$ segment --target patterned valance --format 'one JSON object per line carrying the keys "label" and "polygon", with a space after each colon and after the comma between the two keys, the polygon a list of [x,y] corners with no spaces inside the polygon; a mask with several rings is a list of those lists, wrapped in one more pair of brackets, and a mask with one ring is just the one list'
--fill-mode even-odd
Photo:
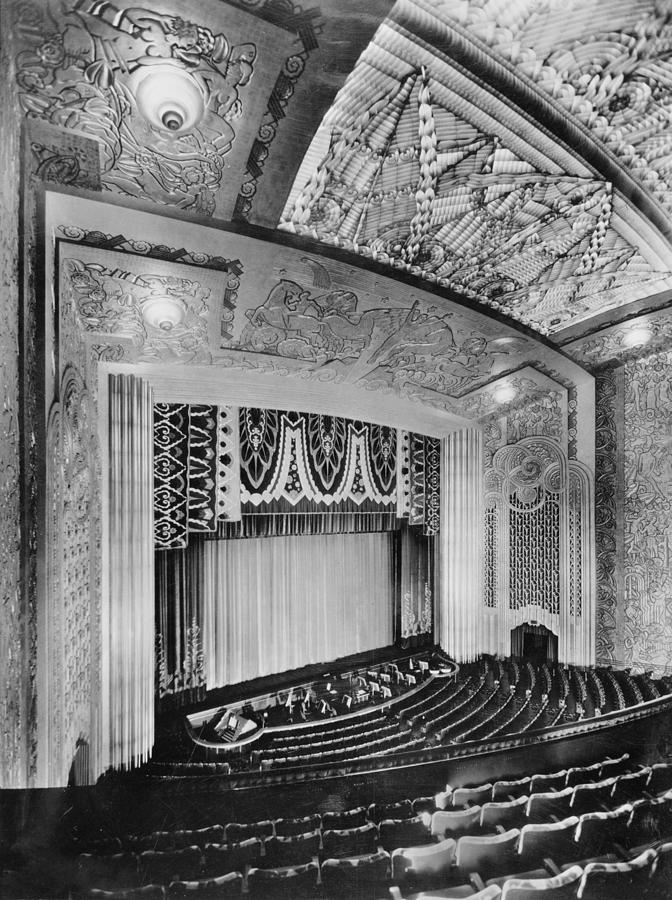
{"label": "patterned valance", "polygon": [[242,516],[341,514],[378,516],[390,513],[422,528],[425,536],[439,533],[440,440],[384,426],[315,413],[181,404],[156,404],[154,416],[155,508],[155,545],[157,549],[186,548],[189,532],[222,536],[222,522],[239,522]]}

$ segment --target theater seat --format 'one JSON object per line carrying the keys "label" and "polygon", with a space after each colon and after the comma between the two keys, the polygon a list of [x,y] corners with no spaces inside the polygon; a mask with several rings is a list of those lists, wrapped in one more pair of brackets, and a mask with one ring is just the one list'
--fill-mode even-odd
{"label": "theater seat", "polygon": [[452,807],[465,807],[468,805],[480,805],[484,802],[486,802],[492,798],[492,791],[493,787],[492,783],[487,783],[477,787],[469,788],[458,788],[453,790],[452,797]]}
{"label": "theater seat", "polygon": [[360,855],[374,852],[377,848],[378,838],[378,828],[373,824],[369,824],[356,828],[323,831],[322,839],[323,843],[323,856],[328,857],[340,857]]}
{"label": "theater seat", "polygon": [[507,801],[485,803],[481,808],[480,825],[482,829],[493,830],[498,826],[508,829],[515,827],[520,827],[527,822],[526,809],[529,797],[523,795],[515,799]]}
{"label": "theater seat", "polygon": [[647,788],[647,783],[651,774],[649,768],[644,768],[637,772],[620,776],[615,783],[612,789],[611,800],[612,805],[618,805],[630,801],[640,799]]}
{"label": "theater seat", "polygon": [[616,777],[623,774],[629,773],[633,768],[629,754],[626,753],[616,758],[607,758],[602,761],[601,768],[600,781],[609,778]]}
{"label": "theater seat", "polygon": [[536,774],[531,777],[530,786],[530,794],[535,793],[548,792],[553,790],[558,791],[562,790],[567,786],[566,783],[567,770],[562,770],[551,774]]}
{"label": "theater seat", "polygon": [[175,881],[170,884],[166,892],[167,900],[229,900],[240,897],[243,884],[243,875],[239,872],[232,872],[219,878],[193,881]]}
{"label": "theater seat", "polygon": [[529,821],[533,823],[548,821],[552,815],[561,819],[573,814],[572,803],[574,792],[573,788],[569,787],[559,791],[543,792],[530,795],[526,809],[526,814]]}
{"label": "theater seat", "polygon": [[[310,862],[318,855],[321,838],[320,832],[316,830],[305,834],[269,838],[265,845],[265,855],[263,859],[263,867],[283,867],[300,865]],[[261,862],[257,865],[261,868]]]}
{"label": "theater seat", "polygon": [[412,804],[410,800],[406,799],[399,802],[387,804],[371,804],[368,809],[368,819],[378,825],[383,819],[408,819],[413,818],[414,814]]}
{"label": "theater seat", "polygon": [[487,836],[466,836],[459,839],[457,844],[456,863],[460,876],[467,879],[471,873],[478,873],[484,880],[488,878],[515,872],[518,867],[518,860],[516,850],[520,833],[518,829],[511,829],[503,834]]}
{"label": "theater seat", "polygon": [[230,823],[225,826],[226,843],[238,843],[253,838],[264,838],[273,835],[273,822],[269,820],[264,820],[258,822],[246,824],[236,823]]}
{"label": "theater seat", "polygon": [[609,778],[595,783],[579,785],[574,788],[574,794],[570,803],[571,814],[580,815],[587,812],[601,811],[603,807],[609,807],[611,803],[611,795],[615,782],[615,778]]}
{"label": "theater seat", "polygon": [[166,894],[163,885],[152,884],[141,887],[124,890],[114,890],[92,889],[85,894],[86,900],[164,900]]}
{"label": "theater seat", "polygon": [[431,817],[430,831],[432,835],[442,838],[480,831],[481,813],[482,809],[479,805],[462,810],[441,810],[434,813]]}
{"label": "theater seat", "polygon": [[521,879],[513,878],[506,881],[502,887],[501,900],[575,900],[578,887],[583,871],[580,866],[575,865],[556,876],[538,879]]}
{"label": "theater seat", "polygon": [[413,815],[416,816],[426,813],[432,814],[437,808],[435,802],[435,797],[420,797],[414,799],[412,802]]}
{"label": "theater seat", "polygon": [[[120,853],[108,855],[80,854],[77,858],[77,882],[80,889],[98,888],[103,889],[121,889],[139,886],[138,857],[132,853]],[[152,881],[148,878],[147,885]]]}
{"label": "theater seat", "polygon": [[427,879],[445,875],[449,872],[454,861],[456,849],[456,842],[452,839],[447,839],[435,844],[417,847],[398,848],[394,850],[391,857],[392,871],[392,879],[401,881],[410,878],[416,886],[425,883]]}
{"label": "theater seat", "polygon": [[566,773],[566,786],[572,786],[599,781],[601,777],[601,773],[602,763],[597,763],[590,766],[576,767],[569,768]]}
{"label": "theater seat", "polygon": [[366,824],[366,810],[363,806],[340,812],[326,812],[322,814],[322,827],[323,831],[335,829],[348,829],[362,826]]}
{"label": "theater seat", "polygon": [[263,869],[257,868],[251,868],[247,876],[248,896],[257,900],[288,900],[288,898],[311,898],[316,894],[319,869],[318,863],[312,862],[301,866]]}
{"label": "theater seat", "polygon": [[636,847],[659,840],[672,838],[672,798],[658,797],[651,800],[643,800],[633,804],[626,838],[628,847]]}
{"label": "theater seat", "polygon": [[379,851],[375,853],[340,859],[326,859],[321,865],[321,876],[324,890],[328,897],[331,894],[346,898],[355,898],[361,896],[370,896],[373,890],[377,896],[383,896],[389,883],[390,855],[384,851]]}
{"label": "theater seat", "polygon": [[577,859],[574,835],[578,821],[577,817],[569,817],[559,822],[525,825],[521,830],[518,851],[521,871],[543,865],[546,858],[550,858],[559,863]]}
{"label": "theater seat", "polygon": [[257,865],[261,855],[261,841],[253,838],[236,844],[214,845],[206,845],[203,852],[203,866],[202,875],[211,878],[216,878],[234,871],[245,871],[246,865]]}
{"label": "theater seat", "polygon": [[524,795],[529,795],[530,791],[531,777],[525,777],[517,780],[504,780],[496,781],[493,785],[491,798],[493,801],[504,800],[511,798],[517,798]]}
{"label": "theater seat", "polygon": [[[501,888],[497,885],[491,885],[484,888],[482,890],[476,891],[472,885],[460,885],[446,888],[434,889],[415,894],[413,894],[413,900],[462,900],[462,898],[467,898],[467,900],[498,900],[501,896]],[[395,887],[391,887],[390,892],[391,900],[404,900],[400,890]]]}
{"label": "theater seat", "polygon": [[650,776],[646,788],[648,792],[654,795],[660,794],[672,789],[672,764],[668,763],[658,763],[651,766]]}
{"label": "theater seat", "polygon": [[199,847],[190,847],[179,850],[169,851],[145,851],[139,855],[139,876],[143,884],[151,883],[168,884],[174,880],[198,880],[201,873],[201,865],[202,853]]}
{"label": "theater seat", "polygon": [[580,817],[575,836],[577,859],[586,859],[590,857],[607,853],[613,853],[615,844],[623,845],[627,844],[628,825],[633,809],[627,805],[615,811],[590,813],[584,814]]}
{"label": "theater seat", "polygon": [[637,898],[645,895],[653,869],[653,863],[656,858],[656,849],[649,848],[635,858],[627,862],[608,863],[596,862],[587,864],[584,869],[577,893],[577,900],[609,900]]}
{"label": "theater seat", "polygon": [[657,855],[652,867],[651,877],[645,894],[646,900],[669,900],[670,894],[670,886],[672,883],[672,843],[664,843],[657,848]]}
{"label": "theater seat", "polygon": [[320,828],[321,824],[321,816],[318,814],[297,818],[283,818],[275,820],[274,825],[275,834],[278,836],[290,836],[308,833]]}
{"label": "theater seat", "polygon": [[401,847],[420,845],[434,841],[429,828],[421,816],[412,819],[400,820],[383,820],[379,825],[380,843],[384,849],[390,851],[396,848]]}

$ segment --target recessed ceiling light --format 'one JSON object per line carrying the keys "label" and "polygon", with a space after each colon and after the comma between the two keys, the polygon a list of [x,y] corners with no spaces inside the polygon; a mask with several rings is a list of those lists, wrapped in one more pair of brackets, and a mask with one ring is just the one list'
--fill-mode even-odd
{"label": "recessed ceiling light", "polygon": [[132,74],[129,80],[129,86],[134,95],[139,111],[150,124],[163,131],[179,135],[193,130],[204,116],[206,104],[203,90],[196,78],[183,69],[170,63],[161,63],[151,66],[139,66]]}

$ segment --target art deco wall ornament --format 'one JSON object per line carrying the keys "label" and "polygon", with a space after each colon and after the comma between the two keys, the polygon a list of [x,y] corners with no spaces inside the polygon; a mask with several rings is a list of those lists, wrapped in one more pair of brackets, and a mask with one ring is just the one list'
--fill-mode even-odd
{"label": "art deco wall ornament", "polygon": [[140,304],[142,316],[149,325],[165,332],[171,331],[182,323],[186,317],[187,311],[185,304],[179,297],[163,296],[150,296]]}

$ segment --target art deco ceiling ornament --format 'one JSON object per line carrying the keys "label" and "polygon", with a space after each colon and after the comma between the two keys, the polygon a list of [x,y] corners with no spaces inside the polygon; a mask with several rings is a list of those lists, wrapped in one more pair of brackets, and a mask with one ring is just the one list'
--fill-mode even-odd
{"label": "art deco ceiling ornament", "polygon": [[201,122],[206,110],[206,86],[197,77],[175,63],[167,62],[158,65],[140,66],[129,77],[128,85],[135,98],[139,111],[150,124],[157,128],[168,131],[176,135],[190,132]]}

